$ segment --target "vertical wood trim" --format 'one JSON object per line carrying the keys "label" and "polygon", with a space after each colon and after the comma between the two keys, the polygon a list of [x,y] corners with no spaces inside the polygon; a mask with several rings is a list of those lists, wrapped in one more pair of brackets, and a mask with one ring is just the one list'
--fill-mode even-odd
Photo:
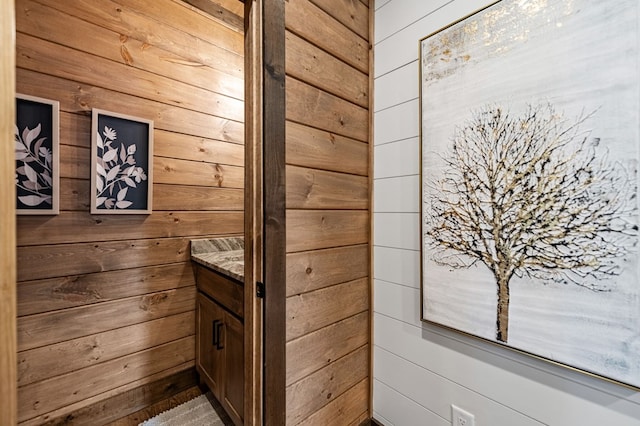
{"label": "vertical wood trim", "polygon": [[263,32],[263,94],[263,155],[264,197],[263,201],[264,217],[264,276],[266,289],[265,304],[265,327],[264,340],[265,344],[264,395],[264,421],[266,426],[275,426],[284,425],[286,420],[286,347],[286,266],[285,173],[285,34],[285,2],[278,0],[262,0]]}
{"label": "vertical wood trim", "polygon": [[369,237],[369,344],[369,377],[368,414],[372,419],[373,413],[374,353],[374,246],[373,242],[374,230],[374,217],[373,213],[374,205],[374,99],[374,51],[373,47],[374,43],[375,27],[375,10],[372,6],[368,8],[369,31],[369,35],[368,39],[369,43],[369,105],[368,109],[369,115],[369,142],[368,146],[369,150],[368,160],[369,192],[369,224],[370,228]]}
{"label": "vertical wood trim", "polygon": [[245,201],[245,275],[244,296],[245,310],[244,323],[245,361],[244,423],[248,426],[262,426],[262,413],[263,353],[262,348],[263,318],[262,303],[256,296],[256,282],[263,281],[263,241],[262,180],[263,176],[262,137],[263,122],[262,118],[262,29],[261,4],[257,1],[246,1],[244,14],[245,30]]}
{"label": "vertical wood trim", "polygon": [[[0,143],[0,397],[0,425],[13,425],[17,423],[17,372],[16,309],[16,238],[15,185],[14,172],[15,168],[14,151],[10,143]],[[15,13],[14,0],[0,0],[0,50],[1,54],[0,71],[0,140],[9,141],[13,138],[15,120]]]}

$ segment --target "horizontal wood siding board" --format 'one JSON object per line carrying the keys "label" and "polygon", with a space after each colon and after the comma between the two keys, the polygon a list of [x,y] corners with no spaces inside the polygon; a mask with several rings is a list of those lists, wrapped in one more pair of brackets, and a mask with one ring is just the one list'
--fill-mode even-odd
{"label": "horizontal wood siding board", "polygon": [[52,419],[39,426],[59,426],[65,424],[87,425],[94,424],[108,424],[121,418],[126,415],[133,413],[153,404],[167,399],[198,384],[198,375],[193,367],[173,374],[150,383],[139,386],[111,397],[76,410],[63,416]]}
{"label": "horizontal wood siding board", "polygon": [[193,266],[187,262],[182,263],[79,275],[73,275],[48,279],[22,282],[18,286],[18,316],[22,316],[102,302],[150,293],[195,285]]}
{"label": "horizontal wood siding board", "polygon": [[51,421],[58,425],[61,423],[55,423],[56,419],[64,424],[68,422],[67,417],[78,411],[100,403],[113,397],[121,395],[127,392],[186,370],[195,369],[195,360],[191,360],[175,366],[163,371],[153,374],[99,394],[95,395],[71,404],[63,406],[47,413],[35,417],[20,423],[20,426],[41,426]]}
{"label": "horizontal wood siding board", "polygon": [[[240,188],[224,188],[193,185],[179,185],[154,183],[153,188],[153,212],[182,210],[187,211],[244,211],[244,190]],[[88,212],[90,208],[90,181],[85,179],[60,178],[60,210],[65,211],[83,211]]]}
{"label": "horizontal wood siding board", "polygon": [[90,157],[90,150],[89,148],[59,144],[60,154],[60,178],[71,178],[90,179],[91,168]]}
{"label": "horizontal wood siding board", "polygon": [[[88,179],[60,178],[60,211],[90,211],[90,182]],[[157,202],[154,194],[154,205]]]}
{"label": "horizontal wood siding board", "polygon": [[[180,55],[157,47],[150,44],[69,15],[31,0],[23,0],[17,11],[17,21],[19,28],[28,28],[30,34],[74,49],[167,77],[238,99],[243,100],[243,76],[235,76]],[[58,31],[61,26],[74,27],[74,32]],[[76,34],[92,34],[92,37],[77,37]]]}
{"label": "horizontal wood siding board", "polygon": [[238,211],[242,212],[244,208],[244,190],[240,188],[226,188],[161,184],[155,184],[154,189],[153,202],[155,211],[183,210],[192,211]]}
{"label": "horizontal wood siding board", "polygon": [[36,0],[37,2],[83,20],[96,24],[127,37],[136,39],[146,44],[155,46],[184,57],[189,60],[204,64],[242,79],[244,71],[244,61],[242,56],[210,43],[204,43],[196,37],[166,25],[158,25],[157,21],[148,18],[128,8],[109,0],[104,0],[99,3],[95,3],[85,0],[68,0],[61,2],[54,0]]}
{"label": "horizontal wood siding board", "polygon": [[17,73],[17,92],[52,99],[59,100],[61,111],[89,114],[92,108],[98,108],[114,112],[125,111],[130,115],[154,121],[154,129],[178,132],[207,138],[239,143],[244,140],[244,127],[242,123],[149,100],[142,99],[134,96],[89,85],[80,84],[73,81],[18,68]]}
{"label": "horizontal wood siding board", "polygon": [[287,254],[287,296],[303,293],[368,276],[369,272],[369,248],[367,244],[353,246],[301,252]]}
{"label": "horizontal wood siding board", "polygon": [[18,350],[22,351],[94,334],[171,315],[192,311],[195,304],[195,286],[182,288],[78,307],[53,312],[20,317],[18,321]]}
{"label": "horizontal wood siding board", "polygon": [[134,381],[194,359],[195,353],[195,338],[191,336],[182,339],[103,363],[87,367],[82,374],[70,373],[25,386],[18,389],[19,413],[19,421],[23,421],[48,412],[59,407],[62,402],[66,404],[73,403]]}
{"label": "horizontal wood siding board", "polygon": [[368,141],[368,110],[296,79],[287,76],[286,82],[287,88],[286,113],[287,120],[292,121],[362,141]]}
{"label": "horizontal wood siding board", "polygon": [[235,188],[244,188],[244,171],[242,167],[225,165],[214,163],[210,163],[162,157],[154,157],[154,181],[158,183],[177,184],[197,184],[201,186]]}
{"label": "horizontal wood siding board", "polygon": [[358,0],[310,0],[317,6],[330,15],[336,20],[346,26],[365,40],[369,40],[369,11],[367,6]]}
{"label": "horizontal wood siding board", "polygon": [[368,153],[369,147],[367,143],[348,138],[326,131],[303,125],[295,122],[287,121],[286,128],[287,145],[286,150],[286,160],[287,164],[309,167],[331,171],[347,173],[364,176],[368,176]]}
{"label": "horizontal wood siding board", "polygon": [[330,325],[321,329],[298,338],[287,343],[287,386],[288,386],[344,356],[367,343],[369,338],[369,325],[368,310],[354,316]]}
{"label": "horizontal wood siding board", "polygon": [[244,147],[243,140],[239,143],[214,140],[187,135],[178,133],[159,130],[154,133],[154,155],[161,157],[172,158],[202,162],[216,163],[225,165],[240,166],[244,167]]}
{"label": "horizontal wood siding board", "polygon": [[207,232],[223,234],[235,234],[242,233],[244,216],[242,212],[157,212],[149,216],[141,215],[93,215],[86,212],[62,212],[54,217],[22,216],[18,217],[18,225],[21,230],[18,236],[18,247],[41,245],[44,240],[49,244],[60,244],[139,239],[145,239],[167,237],[200,236]]}
{"label": "horizontal wood siding board", "polygon": [[125,86],[130,95],[159,102],[240,122],[244,121],[244,112],[243,101],[161,76],[123,64],[96,56],[87,58],[87,54],[82,52],[24,34],[17,33],[17,42],[20,47],[17,54],[16,63],[18,67],[75,81],[114,91],[122,91]]}
{"label": "horizontal wood siding board", "polygon": [[286,28],[345,62],[366,74],[369,70],[369,43],[308,0],[290,0],[286,3]]}
{"label": "horizontal wood siding board", "polygon": [[[86,148],[90,148],[91,144],[91,117],[85,113],[79,114],[62,111],[60,111],[60,119],[59,123],[60,131],[60,144],[67,145],[77,146]],[[156,139],[157,137],[157,132],[153,132]]]}
{"label": "horizontal wood siding board", "polygon": [[222,25],[213,25],[212,20],[201,14],[195,13],[180,1],[171,1],[159,2],[155,0],[114,0],[114,2],[137,12],[163,25],[184,33],[188,34],[197,40],[203,50],[207,50],[208,46],[201,44],[208,43],[214,46],[218,46],[242,57],[244,49],[244,39],[243,34]]}
{"label": "horizontal wood siding board", "polygon": [[364,73],[343,62],[292,33],[286,32],[286,70],[287,74],[299,79],[339,97],[366,108],[369,103],[368,88],[368,76]]}
{"label": "horizontal wood siding board", "polygon": [[368,310],[369,306],[368,288],[368,278],[363,278],[357,280],[321,289],[311,292],[293,296],[287,298],[287,342],[349,317]]}
{"label": "horizontal wood siding board", "polygon": [[309,376],[295,383],[287,388],[287,425],[296,425],[314,413],[333,401],[342,394],[366,378],[369,372],[369,355],[368,344]]}
{"label": "horizontal wood siding board", "polygon": [[350,175],[294,166],[286,166],[286,187],[287,193],[286,206],[291,209],[325,209],[364,210],[368,209],[369,203],[369,186],[367,177]]}
{"label": "horizontal wood siding board", "polygon": [[[166,184],[157,183],[153,184],[153,212],[182,210],[203,212],[208,211],[243,211],[244,193],[243,188],[225,188],[190,185]],[[90,208],[90,183],[88,179],[60,178],[60,210],[65,211],[83,211],[88,212]]]}
{"label": "horizontal wood siding board", "polygon": [[[105,28],[77,18],[31,0],[21,0],[21,7],[17,8],[17,27],[27,29],[31,35],[93,55],[121,63],[178,81],[183,81],[189,84],[238,99],[243,99],[243,79],[212,68],[173,53]],[[61,26],[75,29],[73,31],[59,31]],[[77,34],[92,34],[92,37],[78,37]]]}
{"label": "horizontal wood siding board", "polygon": [[[154,129],[154,152],[155,156],[229,165],[238,166],[244,166],[244,148],[243,141],[232,142],[216,140],[158,129]],[[60,143],[65,146],[81,147],[87,149],[91,148],[91,117],[85,114],[76,114],[62,111],[60,115]]]}
{"label": "horizontal wood siding board", "polygon": [[324,425],[327,426],[332,425],[336,426],[343,425],[352,425],[361,426],[361,422],[369,417],[367,415],[368,408],[369,386],[369,379],[365,378],[354,386],[336,398],[328,404],[299,423],[300,426]]}
{"label": "horizontal wood siding board", "polygon": [[[243,167],[225,164],[168,157],[153,156],[154,172],[154,183],[181,185],[196,185],[202,187],[209,187],[242,189],[244,184],[243,173]],[[60,174],[62,178],[90,179],[90,152],[89,148],[74,146],[60,145]]]}
{"label": "horizontal wood siding board", "polygon": [[51,345],[21,352],[18,355],[18,385],[22,386],[84,368],[144,350],[149,348],[194,335],[195,331],[195,311],[189,311],[181,314],[169,316],[146,322],[120,328]]}
{"label": "horizontal wood siding board", "polygon": [[369,239],[369,213],[365,211],[309,210],[287,210],[287,253],[368,243]]}
{"label": "horizontal wood siding board", "polygon": [[42,245],[17,248],[18,281],[27,281],[39,279],[134,268],[180,262],[190,262],[190,238],[169,238],[126,241],[96,242],[56,245]]}

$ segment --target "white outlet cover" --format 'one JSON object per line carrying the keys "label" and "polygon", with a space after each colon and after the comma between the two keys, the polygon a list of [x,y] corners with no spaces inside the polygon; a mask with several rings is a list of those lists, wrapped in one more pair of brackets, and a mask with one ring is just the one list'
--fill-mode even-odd
{"label": "white outlet cover", "polygon": [[468,412],[453,404],[451,405],[452,411],[452,426],[475,426],[475,416]]}

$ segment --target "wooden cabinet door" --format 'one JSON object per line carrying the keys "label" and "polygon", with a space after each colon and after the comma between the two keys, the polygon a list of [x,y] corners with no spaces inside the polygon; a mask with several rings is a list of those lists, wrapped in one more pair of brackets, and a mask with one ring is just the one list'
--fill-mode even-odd
{"label": "wooden cabinet door", "polygon": [[225,317],[225,312],[221,307],[201,293],[197,293],[197,314],[196,363],[197,369],[201,376],[210,388],[214,395],[219,396],[222,390],[222,377],[224,373],[224,362],[223,351],[217,348],[221,346],[219,336],[223,332]]}
{"label": "wooden cabinet door", "polygon": [[222,394],[220,400],[233,420],[236,425],[242,424],[242,419],[244,411],[244,350],[243,323],[231,314],[225,312],[224,343],[224,350],[225,364],[223,379]]}

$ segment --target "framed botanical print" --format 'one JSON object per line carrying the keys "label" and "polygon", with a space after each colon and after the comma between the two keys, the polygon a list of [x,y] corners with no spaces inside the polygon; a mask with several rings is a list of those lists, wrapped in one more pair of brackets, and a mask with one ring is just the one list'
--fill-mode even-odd
{"label": "framed botanical print", "polygon": [[153,154],[153,121],[98,109],[92,109],[91,176],[91,214],[150,214],[152,210]]}
{"label": "framed botanical print", "polygon": [[16,184],[16,208],[17,214],[30,215],[55,215],[59,213],[59,102],[30,95],[16,94],[15,150],[16,168],[15,178]]}

